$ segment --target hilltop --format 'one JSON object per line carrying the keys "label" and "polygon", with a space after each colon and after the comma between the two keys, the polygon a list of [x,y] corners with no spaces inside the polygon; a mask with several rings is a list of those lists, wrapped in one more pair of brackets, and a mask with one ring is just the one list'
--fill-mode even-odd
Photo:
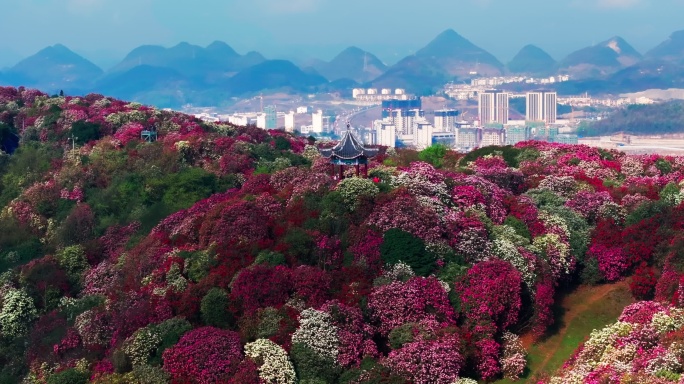
{"label": "hilltop", "polygon": [[[633,275],[629,290],[635,298],[670,302],[676,297],[683,226],[680,183],[684,178],[683,160],[659,156],[628,156],[618,151],[529,141],[513,147],[486,147],[462,156],[438,145],[421,152],[383,148],[369,162],[369,178],[332,179],[329,160],[320,157],[315,140],[278,131],[206,122],[190,116],[99,95],[51,97],[34,89],[0,88],[0,229],[0,382],[22,382],[27,376],[40,383],[183,382],[261,383],[308,381],[347,383],[390,380],[394,382],[471,383],[467,377],[490,381],[503,377],[528,379],[537,372],[525,373],[525,351],[519,335],[529,340],[553,331],[557,302],[576,286],[614,282]],[[156,140],[142,140],[143,130],[157,132]],[[645,355],[645,366],[657,358]]]}

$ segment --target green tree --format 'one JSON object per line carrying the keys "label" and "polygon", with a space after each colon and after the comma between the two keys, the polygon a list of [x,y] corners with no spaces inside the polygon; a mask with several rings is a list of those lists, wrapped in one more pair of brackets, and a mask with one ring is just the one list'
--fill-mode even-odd
{"label": "green tree", "polygon": [[89,380],[89,376],[88,372],[83,372],[78,370],[74,368],[71,368],[54,374],[49,377],[46,382],[48,384],[86,384]]}
{"label": "green tree", "polygon": [[101,136],[100,132],[101,126],[97,123],[88,122],[84,120],[80,120],[73,123],[71,128],[71,132],[74,136],[76,143],[81,144],[81,145],[100,138]]}
{"label": "green tree", "polygon": [[381,246],[381,257],[384,263],[393,265],[401,261],[409,265],[417,275],[423,276],[427,276],[434,270],[436,258],[434,254],[426,250],[424,241],[409,233],[399,229],[393,228],[385,232]]}
{"label": "green tree", "polygon": [[223,328],[227,327],[230,322],[230,316],[228,310],[229,302],[227,292],[220,288],[212,288],[204,297],[201,302],[200,309],[202,319],[205,324],[211,326]]}
{"label": "green tree", "polygon": [[427,162],[438,168],[442,167],[443,163],[443,160],[447,153],[448,149],[449,148],[442,144],[435,144],[419,152],[418,157],[419,155],[420,160]]}

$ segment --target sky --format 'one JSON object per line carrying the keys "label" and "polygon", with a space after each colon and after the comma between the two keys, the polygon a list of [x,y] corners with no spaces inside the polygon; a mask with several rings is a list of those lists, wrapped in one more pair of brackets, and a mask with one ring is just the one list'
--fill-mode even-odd
{"label": "sky", "polygon": [[0,25],[0,68],[9,66],[49,45],[61,43],[107,70],[135,47],[146,44],[170,46],[183,42],[205,46],[216,40],[224,41],[240,53],[256,50],[269,58],[303,59],[314,58],[329,60],[342,49],[353,45],[369,51],[390,65],[423,47],[438,34],[450,28],[491,53],[505,64],[526,44],[535,44],[558,60],[575,50],[601,42],[617,35],[623,37],[639,51],[644,53],[666,39],[674,31],[684,29],[684,0],[315,0],[1,0],[4,4]]}

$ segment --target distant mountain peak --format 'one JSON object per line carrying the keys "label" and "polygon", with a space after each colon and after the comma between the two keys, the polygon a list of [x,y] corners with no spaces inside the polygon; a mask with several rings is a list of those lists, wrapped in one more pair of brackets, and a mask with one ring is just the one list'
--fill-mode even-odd
{"label": "distant mountain peak", "polygon": [[632,47],[629,43],[619,36],[614,37],[595,45],[578,50],[570,54],[560,63],[560,67],[568,73],[575,77],[581,78],[598,77],[614,73],[619,70],[634,65],[642,59],[642,55]]}
{"label": "distant mountain peak", "polygon": [[649,51],[646,55],[648,58],[653,59],[684,63],[684,30],[680,30],[672,33],[668,39]]}
{"label": "distant mountain peak", "polygon": [[374,55],[356,46],[351,46],[346,48],[337,55],[329,62],[318,62],[313,65],[315,70],[329,80],[333,81],[343,79],[350,79],[359,83],[363,83],[371,80],[381,75],[387,68],[385,64]]}
{"label": "distant mountain peak", "polygon": [[452,29],[447,29],[434,38],[428,45],[416,52],[416,56],[420,58],[432,60],[437,59],[443,63],[441,65],[450,76],[467,75],[473,71],[484,74],[500,74],[504,67],[502,63],[491,54],[485,50],[479,47]]}
{"label": "distant mountain peak", "polygon": [[26,83],[25,85],[40,87],[50,89],[80,90],[90,85],[103,73],[102,69],[83,57],[74,52],[64,45],[56,44],[45,48],[33,55],[19,62],[8,71],[11,76],[20,76]]}
{"label": "distant mountain peak", "polygon": [[641,54],[629,44],[626,40],[619,36],[614,36],[600,44],[609,48],[615,52],[619,55],[624,55],[641,58]]}
{"label": "distant mountain peak", "polygon": [[552,72],[556,62],[549,54],[542,49],[529,43],[528,45],[524,46],[508,64],[508,69],[513,73],[542,74],[547,74]]}

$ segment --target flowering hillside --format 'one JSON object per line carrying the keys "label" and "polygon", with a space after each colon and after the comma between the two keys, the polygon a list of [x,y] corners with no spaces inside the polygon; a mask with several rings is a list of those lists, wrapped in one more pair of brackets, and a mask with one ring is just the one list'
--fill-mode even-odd
{"label": "flowering hillside", "polygon": [[[673,319],[665,335],[677,334],[684,253],[683,158],[627,155],[588,147],[529,142],[506,148],[485,148],[462,157],[451,152],[435,159],[434,152],[384,149],[370,164],[368,179],[350,177],[340,182],[331,178],[327,161],[319,157],[313,141],[276,131],[201,122],[193,117],[96,95],[53,98],[31,89],[0,88],[0,208],[0,383],[440,383],[448,384],[521,377],[527,357],[519,336],[525,334],[540,338],[552,329],[556,299],[579,284],[599,284],[631,277],[631,290],[636,299],[653,300]],[[587,375],[596,364],[575,358],[573,372]],[[151,143],[140,139],[142,130],[156,130],[159,139]],[[653,340],[670,349],[659,333]],[[678,377],[681,364],[667,371]]]}

